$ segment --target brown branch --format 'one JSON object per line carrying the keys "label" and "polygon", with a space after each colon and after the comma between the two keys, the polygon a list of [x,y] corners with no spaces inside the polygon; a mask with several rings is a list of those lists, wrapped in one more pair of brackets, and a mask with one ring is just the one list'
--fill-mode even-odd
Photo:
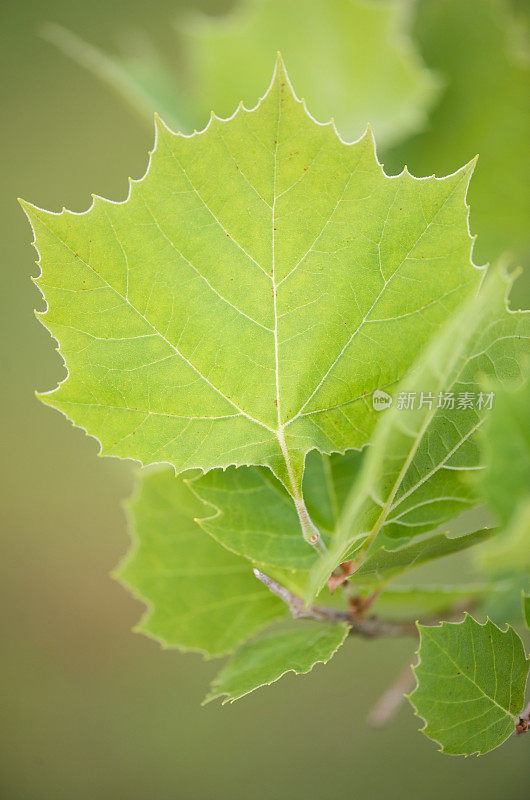
{"label": "brown branch", "polygon": [[307,605],[303,600],[288,589],[271,578],[256,568],[253,570],[255,575],[268,589],[282,600],[288,607],[294,619],[305,618],[316,619],[320,621],[333,622],[338,622],[349,621],[350,618],[347,612],[325,607],[320,607],[312,605]]}
{"label": "brown branch", "polygon": [[415,677],[412,669],[412,665],[407,665],[406,669],[402,672],[387,690],[383,694],[368,714],[367,720],[370,725],[377,728],[385,727],[394,717],[405,698],[405,694],[409,692],[415,685]]}
{"label": "brown branch", "polygon": [[258,569],[254,569],[254,574],[268,589],[282,600],[288,607],[294,619],[305,618],[332,623],[345,622],[350,625],[350,633],[367,638],[392,637],[417,634],[415,623],[404,623],[384,622],[375,617],[365,618],[354,616],[350,613],[332,608],[306,604],[302,599]]}

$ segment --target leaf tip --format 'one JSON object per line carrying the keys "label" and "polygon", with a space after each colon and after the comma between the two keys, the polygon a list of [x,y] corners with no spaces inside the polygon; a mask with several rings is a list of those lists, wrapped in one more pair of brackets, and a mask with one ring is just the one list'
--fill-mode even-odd
{"label": "leaf tip", "polygon": [[281,51],[278,50],[276,56],[273,78],[273,82],[281,83],[284,81],[288,83],[292,92],[292,89],[283,57]]}
{"label": "leaf tip", "polygon": [[32,217],[38,210],[36,206],[20,197],[18,197],[17,201],[31,224]]}

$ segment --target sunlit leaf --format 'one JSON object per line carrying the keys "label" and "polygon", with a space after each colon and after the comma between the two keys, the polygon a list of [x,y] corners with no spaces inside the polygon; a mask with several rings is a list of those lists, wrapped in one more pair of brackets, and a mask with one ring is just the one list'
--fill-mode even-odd
{"label": "sunlit leaf", "polygon": [[[487,387],[495,391],[495,405],[490,414],[483,432],[482,443],[487,455],[487,465],[481,475],[480,480],[484,495],[490,506],[496,513],[500,522],[507,525],[517,508],[518,504],[530,499],[530,380],[518,386],[503,386],[492,383]],[[530,347],[527,353],[530,357]]]}
{"label": "sunlit leaf", "polygon": [[179,471],[250,464],[271,466],[300,506],[304,456],[314,448],[329,452],[361,447],[369,440],[376,416],[370,400],[372,391],[394,385],[447,316],[478,284],[481,273],[471,264],[465,195],[473,163],[444,179],[386,178],[377,162],[369,134],[353,145],[344,145],[331,125],[317,125],[295,98],[280,60],[271,85],[263,101],[251,112],[241,108],[228,122],[214,119],[204,134],[188,137],[174,135],[159,122],[156,145],[146,177],[132,185],[127,201],[114,203],[98,198],[86,214],[52,213],[24,204],[34,229],[43,273],[37,281],[49,304],[40,317],[58,342],[70,374],[56,390],[40,396],[100,440],[104,454],[134,458],[145,464],[168,461]]}
{"label": "sunlit leaf", "polygon": [[492,575],[512,579],[512,604],[515,608],[520,590],[529,588],[530,562],[530,384],[528,380],[518,386],[500,386],[492,382],[489,387],[495,391],[495,405],[483,430],[481,441],[486,456],[486,465],[479,477],[479,485],[489,506],[495,513],[503,528],[500,535],[477,550],[477,562],[481,569]]}

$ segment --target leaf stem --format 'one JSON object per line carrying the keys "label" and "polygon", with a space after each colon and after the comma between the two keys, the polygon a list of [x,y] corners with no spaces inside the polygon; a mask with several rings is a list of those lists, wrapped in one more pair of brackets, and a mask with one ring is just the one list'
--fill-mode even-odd
{"label": "leaf stem", "polygon": [[292,466],[290,456],[285,439],[283,428],[281,425],[276,434],[285,463],[291,489],[290,493],[292,497],[299,519],[302,531],[303,538],[321,555],[326,555],[327,549],[322,539],[320,532],[311,519],[304,501],[301,489],[296,479]]}
{"label": "leaf stem", "polygon": [[256,568],[254,574],[270,591],[281,599],[288,607],[294,619],[305,618],[331,623],[347,622],[350,627],[350,634],[357,635],[367,638],[393,637],[417,634],[415,622],[399,623],[385,622],[374,617],[366,618],[354,617],[349,612],[326,607],[306,604],[303,599],[293,593],[288,589]]}

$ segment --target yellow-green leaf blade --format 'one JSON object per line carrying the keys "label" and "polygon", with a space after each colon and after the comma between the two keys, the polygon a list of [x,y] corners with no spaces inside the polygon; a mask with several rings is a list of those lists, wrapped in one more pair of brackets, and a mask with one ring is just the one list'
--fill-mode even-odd
{"label": "yellow-green leaf blade", "polygon": [[416,180],[406,173],[390,179],[380,169],[368,134],[352,146],[342,143],[331,126],[316,125],[294,95],[280,61],[272,83],[261,103],[252,112],[242,108],[228,121],[213,118],[205,132],[191,137],[175,135],[159,122],[156,145],[146,177],[132,184],[128,200],[117,204],[97,198],[86,214],[54,214],[25,204],[35,232],[43,273],[37,281],[49,304],[41,319],[59,343],[70,374],[57,389],[41,397],[100,440],[103,453],[137,459],[142,463],[169,462],[179,471],[252,464],[270,466],[291,490],[300,485],[305,454],[315,448],[328,452],[362,447],[370,437],[376,414],[366,399],[373,390],[393,384],[403,376],[425,342],[478,283],[481,274],[471,263],[465,196],[473,164],[443,179]]}
{"label": "yellow-green leaf blade", "polygon": [[[486,465],[479,477],[478,484],[489,507],[495,514],[502,526],[499,536],[482,546],[476,554],[477,565],[486,573],[501,578],[511,584],[511,590],[507,589],[505,599],[504,618],[517,619],[520,613],[519,592],[529,589],[530,555],[530,385],[528,378],[521,385],[505,386],[490,382],[487,387],[495,391],[496,402],[482,433],[482,445],[485,452]],[[493,606],[489,612],[496,615],[500,612]]]}
{"label": "yellow-green leaf blade", "polygon": [[487,387],[495,390],[495,406],[488,418],[482,437],[482,442],[488,457],[486,467],[480,477],[481,487],[489,505],[496,513],[500,521],[506,525],[512,517],[518,504],[530,498],[530,380],[527,375],[526,381],[518,386],[505,386],[490,382]]}

